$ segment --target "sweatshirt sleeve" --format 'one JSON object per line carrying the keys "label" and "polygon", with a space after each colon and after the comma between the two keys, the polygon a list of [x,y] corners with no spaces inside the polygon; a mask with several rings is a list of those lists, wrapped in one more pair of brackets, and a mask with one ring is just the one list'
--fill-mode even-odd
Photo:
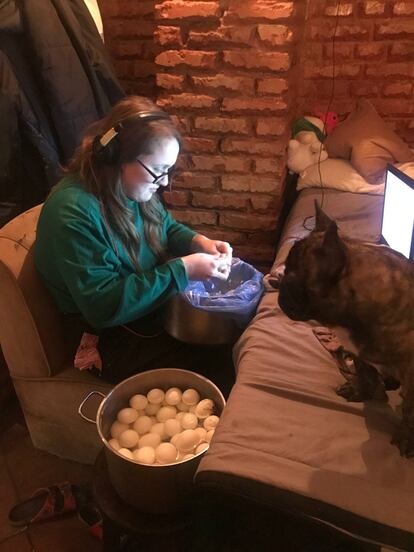
{"label": "sweatshirt sleeve", "polygon": [[123,324],[145,315],[162,305],[174,294],[185,289],[188,281],[184,265],[180,259],[175,259],[141,273],[129,272],[123,268],[108,238],[101,230],[99,224],[78,206],[67,206],[66,210],[65,223],[61,225],[55,236],[56,249],[59,253],[56,264],[75,303],[86,320],[95,328],[102,328]]}
{"label": "sweatshirt sleeve", "polygon": [[164,230],[167,236],[168,247],[168,251],[174,255],[181,256],[187,255],[191,253],[191,244],[192,240],[197,233],[192,230],[185,225],[177,222],[167,210],[164,222]]}

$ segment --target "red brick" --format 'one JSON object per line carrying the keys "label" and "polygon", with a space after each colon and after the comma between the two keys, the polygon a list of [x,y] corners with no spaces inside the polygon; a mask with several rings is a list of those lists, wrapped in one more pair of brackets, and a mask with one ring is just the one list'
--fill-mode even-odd
{"label": "red brick", "polygon": [[156,13],[159,18],[166,19],[182,19],[192,17],[220,17],[220,11],[219,2],[190,1],[188,0],[183,1],[175,0],[170,1],[165,1],[156,7]]}
{"label": "red brick", "polygon": [[273,46],[283,46],[293,41],[293,34],[292,29],[287,26],[283,25],[258,25],[257,30],[259,38],[262,42],[268,45]]}
{"label": "red brick", "polygon": [[159,87],[169,90],[181,90],[185,81],[185,75],[172,75],[164,73],[158,73],[156,76],[156,82]]}
{"label": "red brick", "polygon": [[257,84],[257,90],[259,94],[266,94],[279,95],[288,90],[288,82],[286,79],[269,77],[264,79],[258,79]]}
{"label": "red brick", "polygon": [[235,67],[240,67],[250,69],[266,69],[274,71],[287,71],[291,65],[291,57],[289,53],[285,52],[267,52],[236,50],[232,50],[230,51],[224,51],[224,61]]}
{"label": "red brick", "polygon": [[194,123],[195,128],[201,130],[209,131],[221,134],[227,133],[244,134],[248,134],[250,130],[248,120],[236,117],[232,118],[226,117],[196,117]]}
{"label": "red brick", "polygon": [[[258,247],[246,245],[237,245],[233,251],[233,255],[238,257],[255,266],[259,271],[261,266],[257,263],[267,263],[267,267],[261,269],[262,272],[267,272],[273,262],[275,255],[275,247],[267,245],[262,245]],[[274,229],[277,221],[276,217],[272,217],[275,223],[273,227]]]}
{"label": "red brick", "polygon": [[238,244],[244,244],[246,241],[246,237],[245,233],[241,232],[237,232],[227,229],[222,229],[218,228],[216,229],[208,228],[208,236],[210,239],[226,241],[230,243],[233,247]]}
{"label": "red brick", "polygon": [[410,38],[414,38],[414,24],[412,20],[393,20],[383,24],[376,27],[375,37],[380,39],[383,38],[401,38],[405,39]]}
{"label": "red brick", "polygon": [[[126,78],[130,77],[133,73],[134,67],[134,62],[131,60],[123,60],[115,59],[113,63],[114,64],[114,68],[118,77],[121,78]],[[153,71],[151,70],[150,75]]]}
{"label": "red brick", "polygon": [[182,211],[176,210],[170,210],[171,213],[176,220],[187,225],[192,226],[202,225],[204,224],[217,226],[217,214],[213,212],[209,211],[192,211],[186,210]]}
{"label": "red brick", "polygon": [[256,139],[247,140],[243,139],[225,138],[221,144],[221,150],[226,153],[233,153],[244,152],[256,155],[269,155],[273,154],[276,155],[281,153],[285,148],[286,144],[282,142],[268,141]]}
{"label": "red brick", "polygon": [[376,84],[364,82],[355,82],[351,84],[351,91],[353,95],[360,97],[375,97],[378,95],[379,89],[378,85]]}
{"label": "red brick", "polygon": [[413,91],[413,87],[411,83],[391,83],[384,86],[382,90],[383,95],[387,97],[411,97]]}
{"label": "red brick", "polygon": [[178,175],[174,178],[173,185],[181,188],[198,189],[207,189],[212,190],[216,189],[217,177],[209,175],[195,173],[194,170],[190,172],[183,172]]}
{"label": "red brick", "polygon": [[133,63],[132,75],[129,76],[140,77],[153,76],[156,72],[156,68],[155,64],[149,61],[141,60],[134,60]]}
{"label": "red brick", "polygon": [[396,42],[392,44],[390,48],[389,59],[397,61],[404,60],[414,60],[414,42],[412,41],[410,42]]}
{"label": "red brick", "polygon": [[[348,61],[348,62],[353,60],[354,45],[347,43],[343,43],[341,44],[335,44],[335,58],[336,64],[339,60],[341,62]],[[333,54],[333,44],[326,44],[323,48],[323,55],[324,59],[332,60]]]}
{"label": "red brick", "polygon": [[278,20],[282,18],[291,18],[294,14],[294,2],[287,2],[271,0],[257,0],[253,1],[241,0],[230,0],[230,2],[227,14],[241,19],[252,18],[262,18],[272,20]]}
{"label": "red brick", "polygon": [[124,19],[120,20],[115,20],[111,21],[111,36],[114,38],[119,38],[124,39],[128,38],[153,37],[155,26],[155,22],[149,21],[141,20],[138,25],[136,20],[127,20]]}
{"label": "red brick", "polygon": [[406,99],[400,98],[398,99],[378,99],[374,102],[378,112],[383,116],[388,117],[393,115],[414,116],[414,102],[410,99]]}
{"label": "red brick", "polygon": [[176,67],[174,66],[187,65],[193,67],[214,68],[217,59],[218,53],[214,52],[209,52],[186,50],[169,50],[159,54],[154,61],[160,65]]}
{"label": "red brick", "polygon": [[228,213],[224,212],[220,214],[219,222],[220,226],[227,227],[238,230],[270,230],[275,228],[276,224],[276,218],[273,216],[260,215],[262,216],[233,213]]}
{"label": "red brick", "polygon": [[393,9],[393,13],[396,15],[414,15],[414,2],[404,1],[400,1],[395,3]]}
{"label": "red brick", "polygon": [[277,178],[264,177],[260,177],[253,175],[222,175],[221,180],[223,190],[232,191],[260,192],[265,193],[270,193],[278,191],[278,185]]}
{"label": "red brick", "polygon": [[[281,159],[271,157],[267,159],[255,159],[255,165],[254,169],[255,173],[261,174],[265,174],[269,173],[274,174],[276,179],[278,178],[282,171],[282,167],[283,163]],[[275,180],[270,181],[274,184],[272,185],[275,186]],[[272,191],[274,191],[272,187]]]}
{"label": "red brick", "polygon": [[205,171],[212,171],[217,172],[221,171],[230,172],[238,172],[245,173],[249,171],[251,163],[251,161],[244,156],[243,157],[237,156],[221,156],[193,155],[191,163],[192,167],[196,170]]}
{"label": "red brick", "polygon": [[414,65],[410,63],[389,63],[385,64],[371,65],[366,68],[366,75],[370,77],[394,77],[396,76],[406,78],[414,77]]}
{"label": "red brick", "polygon": [[[361,25],[356,25],[351,24],[347,25],[338,25],[335,35],[337,39],[346,40],[365,40],[369,38],[369,29]],[[332,40],[334,35],[335,27],[332,23],[328,25],[324,22],[320,24],[311,24],[309,32],[310,38],[313,40]]]}
{"label": "red brick", "polygon": [[256,133],[261,136],[282,136],[286,132],[287,128],[287,123],[286,119],[282,118],[272,118],[267,117],[265,118],[258,119],[256,129]]}
{"label": "red brick", "polygon": [[189,47],[196,46],[205,46],[210,47],[215,44],[222,46],[222,43],[239,44],[244,46],[251,42],[253,33],[255,28],[251,26],[244,27],[234,26],[224,26],[215,30],[207,31],[190,31],[187,43]]}
{"label": "red brick", "polygon": [[237,194],[215,193],[217,194],[198,192],[192,193],[192,205],[195,207],[201,207],[215,209],[223,209],[246,210],[247,199]]}
{"label": "red brick", "polygon": [[191,131],[191,120],[188,118],[171,114],[171,118],[173,122],[177,127],[181,133],[190,133]]}
{"label": "red brick", "polygon": [[140,40],[139,42],[134,40],[124,41],[118,40],[120,41],[115,41],[111,48],[112,55],[117,58],[124,57],[141,57],[143,49],[143,44]]}
{"label": "red brick", "polygon": [[[342,98],[349,94],[350,79],[339,80],[335,80],[334,89],[332,79],[323,80],[315,79],[311,81],[305,81],[304,86],[301,87],[300,93],[305,97],[311,95],[317,99],[320,98],[330,98],[334,92],[334,98]],[[319,110],[318,101],[316,106]]]}
{"label": "red brick", "polygon": [[129,17],[151,15],[154,13],[154,0],[146,1],[140,0],[140,2],[132,2],[129,0],[118,0],[116,1],[106,2],[101,11],[108,17]]}
{"label": "red brick", "polygon": [[385,4],[383,1],[373,0],[367,0],[363,2],[362,6],[362,10],[363,14],[368,16],[373,15],[383,15],[385,11]]}
{"label": "red brick", "polygon": [[312,66],[306,66],[304,69],[304,78],[332,78],[333,73],[334,71],[335,77],[354,77],[358,76],[361,70],[361,65],[351,64],[347,64],[345,65],[335,65],[334,70],[332,65],[322,67]]}
{"label": "red brick", "polygon": [[248,94],[254,92],[254,79],[250,78],[226,75],[221,73],[217,74],[217,75],[205,77],[192,77],[192,81],[196,87],[201,87],[214,89],[218,89],[222,88],[226,90],[241,91]]}
{"label": "red brick", "polygon": [[360,59],[369,60],[378,60],[383,58],[385,50],[385,46],[383,44],[373,43],[366,44],[358,44],[355,53],[355,57]]}
{"label": "red brick", "polygon": [[168,206],[184,207],[189,205],[189,192],[181,191],[172,191],[172,192],[165,190],[163,196]]}
{"label": "red brick", "polygon": [[218,140],[206,139],[204,138],[186,137],[183,139],[184,151],[192,153],[193,152],[199,152],[218,153]]}
{"label": "red brick", "polygon": [[263,213],[270,211],[270,210],[275,211],[279,204],[280,200],[278,197],[267,195],[255,195],[250,198],[250,202],[253,210]]}
{"label": "red brick", "polygon": [[223,111],[262,111],[278,113],[287,111],[287,105],[285,101],[279,99],[275,100],[274,98],[262,97],[258,97],[256,98],[224,98],[222,107]]}
{"label": "red brick", "polygon": [[181,31],[181,27],[167,26],[159,26],[155,32],[154,37],[160,45],[169,47],[176,46],[183,46]]}
{"label": "red brick", "polygon": [[336,17],[337,16],[344,17],[352,15],[353,11],[353,7],[352,3],[348,2],[349,3],[338,4],[340,3],[336,1],[334,5],[330,5],[326,7],[325,8],[324,14],[327,16],[332,16]]}
{"label": "red brick", "polygon": [[172,95],[165,97],[159,98],[158,103],[161,107],[166,108],[187,108],[191,109],[208,108],[214,107],[217,103],[216,99],[212,97],[204,95],[198,95],[190,93],[183,93],[178,95]]}

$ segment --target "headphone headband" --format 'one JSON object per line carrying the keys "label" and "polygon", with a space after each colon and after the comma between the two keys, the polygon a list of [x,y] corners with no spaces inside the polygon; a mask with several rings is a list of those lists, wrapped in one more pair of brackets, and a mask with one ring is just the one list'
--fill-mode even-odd
{"label": "headphone headband", "polygon": [[115,147],[117,141],[113,142],[121,130],[127,127],[134,122],[141,121],[147,121],[164,119],[165,120],[170,120],[169,115],[163,111],[141,111],[134,114],[121,120],[102,135],[95,137],[93,144],[93,154],[96,159],[100,159],[104,162],[108,163],[112,163],[116,157],[118,148]]}

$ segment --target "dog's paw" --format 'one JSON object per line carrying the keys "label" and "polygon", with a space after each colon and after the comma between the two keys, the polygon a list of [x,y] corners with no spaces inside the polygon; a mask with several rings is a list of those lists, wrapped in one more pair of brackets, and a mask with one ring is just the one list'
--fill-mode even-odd
{"label": "dog's paw", "polygon": [[365,401],[368,397],[364,397],[360,390],[356,389],[352,384],[352,383],[348,381],[341,385],[336,388],[336,394],[344,398],[349,402],[361,402]]}
{"label": "dog's paw", "polygon": [[401,456],[409,458],[414,457],[414,430],[404,423],[403,422],[394,433],[392,438],[391,443],[396,445],[399,448]]}

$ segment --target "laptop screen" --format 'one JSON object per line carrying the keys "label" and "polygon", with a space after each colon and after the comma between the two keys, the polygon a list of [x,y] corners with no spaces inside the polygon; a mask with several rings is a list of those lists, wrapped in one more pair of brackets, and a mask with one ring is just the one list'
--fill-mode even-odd
{"label": "laptop screen", "polygon": [[381,241],[410,259],[414,259],[414,180],[393,166],[387,165],[384,199],[381,232]]}

